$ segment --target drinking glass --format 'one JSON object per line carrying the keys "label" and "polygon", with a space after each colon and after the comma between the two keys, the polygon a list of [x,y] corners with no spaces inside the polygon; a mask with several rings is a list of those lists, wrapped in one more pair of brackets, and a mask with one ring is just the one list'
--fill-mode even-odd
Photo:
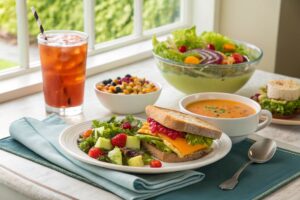
{"label": "drinking glass", "polygon": [[46,111],[50,113],[54,112],[63,115],[74,115],[82,112],[86,69],[87,45],[87,34],[82,32],[76,31],[54,30],[45,32],[46,38],[41,34],[38,35],[38,43],[40,56],[43,80],[43,89]]}

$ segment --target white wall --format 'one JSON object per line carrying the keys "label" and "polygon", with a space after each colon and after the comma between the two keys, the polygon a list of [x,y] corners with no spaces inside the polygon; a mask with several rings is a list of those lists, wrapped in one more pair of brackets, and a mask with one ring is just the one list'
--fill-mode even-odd
{"label": "white wall", "polygon": [[[192,24],[196,25],[197,29],[197,31],[200,35],[203,31],[214,31],[212,30],[218,31],[219,15],[220,14],[219,9],[219,1],[221,0],[192,0],[191,3],[192,1],[191,7],[188,9],[192,10]],[[190,16],[190,13],[187,13],[188,16]],[[187,0],[185,1],[189,1],[191,0]]]}
{"label": "white wall", "polygon": [[254,44],[264,50],[264,56],[258,68],[267,71],[274,72],[278,30],[279,24],[280,8],[281,0],[220,0],[220,4],[219,23],[219,32],[233,38],[240,40],[246,41]]}

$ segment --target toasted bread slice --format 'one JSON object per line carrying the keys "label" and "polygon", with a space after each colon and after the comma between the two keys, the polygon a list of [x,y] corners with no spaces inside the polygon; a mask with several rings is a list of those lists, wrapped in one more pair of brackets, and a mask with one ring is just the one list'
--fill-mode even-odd
{"label": "toasted bread slice", "polygon": [[300,84],[293,80],[272,80],[268,82],[267,87],[267,94],[268,98],[275,99],[279,99],[289,101],[294,101],[299,99],[300,95]]}
{"label": "toasted bread slice", "polygon": [[206,155],[212,151],[212,148],[208,148],[204,150],[198,151],[194,153],[181,158],[182,157],[178,157],[175,153],[169,153],[163,152],[158,149],[154,146],[145,142],[143,142],[143,145],[150,154],[160,160],[164,162],[173,163],[180,162],[184,162],[198,159]]}
{"label": "toasted bread slice", "polygon": [[219,139],[220,138],[222,133],[219,129],[208,123],[196,117],[177,111],[159,107],[157,106],[150,105],[145,108],[147,116],[153,119],[164,126],[171,129],[179,131],[207,137],[215,139]]}

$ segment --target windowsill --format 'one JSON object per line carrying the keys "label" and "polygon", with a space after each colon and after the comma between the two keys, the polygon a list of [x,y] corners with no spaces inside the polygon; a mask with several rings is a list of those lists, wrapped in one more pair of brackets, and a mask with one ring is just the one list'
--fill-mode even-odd
{"label": "windowsill", "polygon": [[[115,68],[120,67],[127,64],[135,62],[151,57],[152,53],[152,47],[151,40],[147,40],[145,41],[139,42],[131,45],[95,55],[89,56],[87,60],[87,76],[89,76],[105,71]],[[0,103],[32,94],[38,92],[42,91],[42,78],[41,71],[40,70],[33,72],[29,73],[1,81],[0,90]],[[160,39],[161,39],[167,36],[161,36]]]}

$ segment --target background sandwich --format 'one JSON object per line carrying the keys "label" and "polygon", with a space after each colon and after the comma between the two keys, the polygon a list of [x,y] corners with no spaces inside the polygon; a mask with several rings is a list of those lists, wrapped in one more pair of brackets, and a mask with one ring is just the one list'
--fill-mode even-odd
{"label": "background sandwich", "polygon": [[274,118],[290,118],[294,117],[300,113],[300,84],[293,80],[273,80],[269,81],[266,87],[261,88],[259,92],[253,96],[251,98],[257,101],[261,105],[262,109],[267,109],[272,113]]}
{"label": "background sandwich", "polygon": [[145,148],[155,157],[165,162],[181,162],[193,160],[200,158],[212,151],[212,146],[213,140],[221,137],[222,132],[217,128],[195,117],[176,111],[151,105],[146,107],[146,113],[148,117],[147,122],[144,123],[142,127],[138,132],[139,137],[142,141]]}

